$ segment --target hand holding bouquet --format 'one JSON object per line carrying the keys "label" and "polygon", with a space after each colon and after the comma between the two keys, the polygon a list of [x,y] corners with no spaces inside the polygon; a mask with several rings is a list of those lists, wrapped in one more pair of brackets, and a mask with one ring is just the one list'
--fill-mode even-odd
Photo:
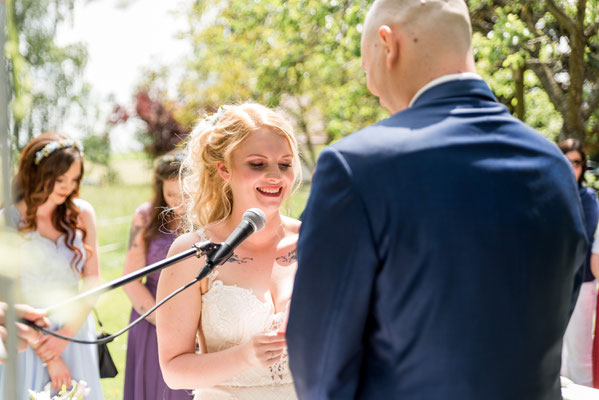
{"label": "hand holding bouquet", "polygon": [[66,385],[63,386],[60,392],[56,395],[52,396],[50,389],[50,384],[46,385],[45,390],[41,392],[35,392],[29,389],[29,395],[32,400],[81,400],[89,394],[91,389],[87,387],[87,383],[85,381],[81,381],[77,382],[73,380],[71,383],[71,388],[67,389]]}

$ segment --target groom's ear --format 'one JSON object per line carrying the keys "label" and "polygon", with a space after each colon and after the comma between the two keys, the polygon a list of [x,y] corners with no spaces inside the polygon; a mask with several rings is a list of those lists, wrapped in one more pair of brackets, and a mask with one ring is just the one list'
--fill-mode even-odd
{"label": "groom's ear", "polygon": [[224,163],[222,162],[217,162],[217,163],[216,167],[219,174],[223,180],[227,181],[229,180],[231,175],[228,169]]}
{"label": "groom's ear", "polygon": [[378,34],[380,43],[385,53],[385,63],[388,68],[392,69],[399,57],[399,40],[397,40],[396,33],[387,25],[383,25],[379,27]]}

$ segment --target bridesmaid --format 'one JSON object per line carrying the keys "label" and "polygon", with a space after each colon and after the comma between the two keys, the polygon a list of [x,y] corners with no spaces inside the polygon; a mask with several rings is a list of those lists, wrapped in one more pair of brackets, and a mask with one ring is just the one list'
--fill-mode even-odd
{"label": "bridesmaid", "polygon": [[[153,196],[152,203],[145,203],[138,207],[134,215],[124,269],[126,274],[165,258],[179,228],[180,215],[184,210],[179,187],[178,176],[182,158],[182,154],[174,153],[159,158],[154,171]],[[124,400],[143,400],[153,398],[160,399],[189,400],[193,397],[184,390],[174,391],[168,388],[164,381],[159,365],[154,312],[146,320],[141,322],[129,331],[125,375]],[[124,289],[132,303],[131,322],[155,305],[156,289],[160,271],[156,271],[147,277],[145,283],[140,280],[126,285]]]}
{"label": "bridesmaid", "polygon": [[[101,281],[98,243],[96,233],[96,219],[93,207],[79,197],[79,190],[84,171],[82,146],[78,143],[54,132],[46,132],[29,142],[20,155],[18,171],[13,180],[13,205],[0,211],[22,236],[17,252],[42,261],[22,266],[18,273],[18,282],[22,298],[18,299],[37,308],[44,308],[57,303],[77,293],[80,287],[91,288]],[[71,381],[86,381],[92,392],[86,400],[102,400],[103,396],[99,373],[96,346],[68,342],[45,334],[40,340],[32,343],[17,359],[18,376],[17,389],[25,397],[28,390],[41,392],[49,382],[55,392],[64,386],[71,387]],[[50,330],[60,334],[84,340],[94,340],[96,336],[95,323],[90,313],[91,303],[49,314]],[[0,365],[0,393],[4,393],[6,371]]]}

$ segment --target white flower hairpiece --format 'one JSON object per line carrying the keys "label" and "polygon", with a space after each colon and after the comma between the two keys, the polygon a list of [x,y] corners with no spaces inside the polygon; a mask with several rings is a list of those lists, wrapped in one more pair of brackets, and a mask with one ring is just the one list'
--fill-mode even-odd
{"label": "white flower hairpiece", "polygon": [[177,162],[181,163],[183,161],[184,157],[181,153],[176,155],[165,155],[160,158],[159,157],[158,165],[163,165],[169,163]]}
{"label": "white flower hairpiece", "polygon": [[218,122],[222,116],[227,110],[227,106],[220,106],[216,112],[209,116],[205,118],[212,126],[215,126]]}
{"label": "white flower hairpiece", "polygon": [[44,146],[42,149],[36,152],[34,161],[35,165],[39,165],[42,160],[57,150],[71,147],[75,147],[80,153],[83,158],[83,145],[78,141],[76,140],[66,139],[58,141],[53,141]]}

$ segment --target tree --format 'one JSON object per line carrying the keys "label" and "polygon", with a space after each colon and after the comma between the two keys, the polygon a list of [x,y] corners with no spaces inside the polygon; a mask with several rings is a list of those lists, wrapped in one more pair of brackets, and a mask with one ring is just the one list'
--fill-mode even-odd
{"label": "tree", "polygon": [[147,129],[142,133],[146,140],[142,139],[146,152],[155,157],[174,149],[177,144],[189,133],[174,117],[174,108],[176,105],[171,102],[163,100],[159,94],[152,93],[149,87],[141,87],[136,94],[136,115],[146,123]]}
{"label": "tree", "polygon": [[6,49],[11,83],[13,132],[17,146],[21,145],[43,131],[58,129],[73,105],[81,102],[87,96],[88,88],[80,79],[87,61],[87,52],[84,46],[80,43],[63,46],[56,45],[55,37],[58,26],[72,15],[74,0],[6,0],[6,11],[8,35]]}
{"label": "tree", "polygon": [[537,2],[529,0],[470,0],[469,4],[475,35],[475,48],[479,68],[492,84],[494,90],[504,102],[510,106],[516,115],[528,122],[530,111],[537,108],[531,117],[533,125],[539,125],[551,136],[559,132],[559,138],[575,137],[583,141],[596,141],[599,133],[599,34],[599,3],[593,0],[546,0]]}
{"label": "tree", "polygon": [[[126,122],[132,115],[144,122],[144,128],[138,132],[138,137],[150,157],[157,157],[175,148],[189,133],[191,129],[191,122],[192,118],[178,102],[170,99],[167,90],[163,89],[164,83],[164,71],[149,72],[144,82],[139,85],[134,95],[135,112],[128,112],[125,107],[116,104],[107,124],[112,125]],[[192,114],[195,115],[195,109]]]}
{"label": "tree", "polygon": [[299,137],[305,137],[308,166],[314,166],[316,158],[316,149],[312,138],[319,136],[328,143],[376,121],[386,114],[366,88],[365,76],[360,67],[360,45],[361,25],[371,0],[333,0],[326,2],[319,0],[231,0],[225,3],[196,2],[189,16],[190,28],[182,37],[191,42],[193,51],[188,63],[190,72],[179,85],[184,104],[193,108],[212,107],[225,103],[253,100],[281,109],[296,121]]}

